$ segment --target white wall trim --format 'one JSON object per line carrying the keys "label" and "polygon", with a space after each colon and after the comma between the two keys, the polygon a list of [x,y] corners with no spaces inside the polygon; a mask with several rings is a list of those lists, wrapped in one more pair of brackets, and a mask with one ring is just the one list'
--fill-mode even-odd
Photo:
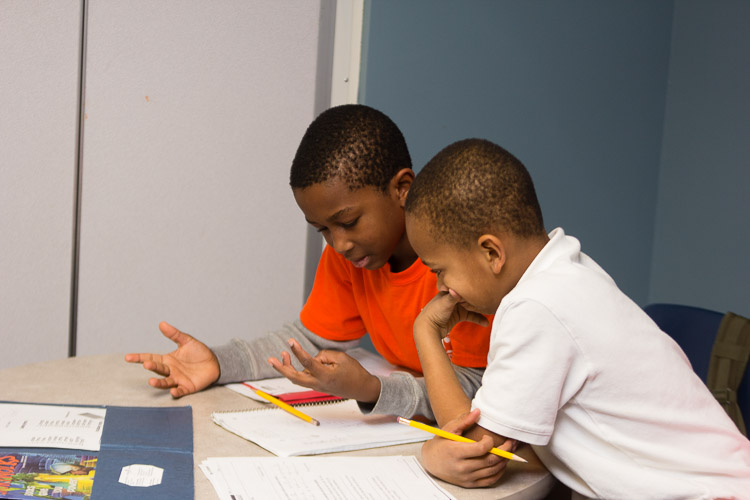
{"label": "white wall trim", "polygon": [[336,9],[334,48],[331,93],[331,106],[356,103],[358,98],[362,49],[362,41],[364,10],[364,0],[337,0]]}

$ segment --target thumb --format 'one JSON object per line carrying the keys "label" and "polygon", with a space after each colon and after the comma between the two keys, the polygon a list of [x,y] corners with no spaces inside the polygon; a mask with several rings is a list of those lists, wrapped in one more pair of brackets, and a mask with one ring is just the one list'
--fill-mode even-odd
{"label": "thumb", "polygon": [[480,416],[480,410],[476,408],[470,412],[464,414],[449,422],[444,426],[444,430],[455,434],[462,435],[464,431],[476,424]]}
{"label": "thumb", "polygon": [[319,361],[324,364],[340,364],[348,358],[350,358],[356,362],[356,360],[345,353],[340,351],[330,350],[322,350],[314,357]]}
{"label": "thumb", "polygon": [[193,340],[191,336],[187,334],[182,332],[173,326],[165,322],[161,322],[159,325],[159,328],[163,335],[171,340],[181,346],[188,342],[188,341]]}

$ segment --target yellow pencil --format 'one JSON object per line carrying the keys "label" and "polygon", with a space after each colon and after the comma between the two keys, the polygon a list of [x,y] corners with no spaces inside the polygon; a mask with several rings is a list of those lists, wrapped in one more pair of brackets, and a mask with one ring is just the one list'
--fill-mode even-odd
{"label": "yellow pencil", "polygon": [[[473,440],[460,435],[454,434],[435,427],[430,426],[417,421],[410,420],[402,417],[398,417],[397,421],[402,424],[417,428],[450,440],[462,442],[477,442]],[[514,460],[526,463],[528,461],[521,457],[510,452],[493,447],[489,452],[506,459]]]}
{"label": "yellow pencil", "polygon": [[255,389],[255,392],[261,397],[265,399],[290,413],[295,416],[305,421],[314,425],[319,426],[320,422],[313,418],[303,413],[295,408],[272,396],[258,389]]}

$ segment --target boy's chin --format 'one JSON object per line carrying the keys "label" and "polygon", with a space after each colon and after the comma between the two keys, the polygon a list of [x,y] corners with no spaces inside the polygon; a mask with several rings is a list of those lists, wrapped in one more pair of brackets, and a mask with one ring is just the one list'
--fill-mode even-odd
{"label": "boy's chin", "polygon": [[471,304],[465,303],[461,303],[462,307],[468,311],[477,313],[485,315],[492,315],[496,313],[496,308],[491,310],[487,307],[478,307]]}

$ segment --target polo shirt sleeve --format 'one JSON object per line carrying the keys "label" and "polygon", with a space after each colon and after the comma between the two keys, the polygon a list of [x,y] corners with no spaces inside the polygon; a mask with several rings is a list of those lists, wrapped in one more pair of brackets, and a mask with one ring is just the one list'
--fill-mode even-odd
{"label": "polo shirt sleeve", "polygon": [[489,354],[489,362],[480,387],[472,403],[472,408],[479,408],[481,412],[479,425],[497,434],[536,445],[544,445],[548,443],[554,427],[558,410],[580,389],[586,378],[586,371],[576,343],[568,330],[557,317],[542,304],[532,300],[522,300],[507,306],[502,305],[495,317]]}
{"label": "polo shirt sleeve", "polygon": [[353,289],[350,270],[347,266],[351,266],[344,258],[339,256],[330,246],[326,246],[317,267],[316,275],[311,293],[300,314],[300,320],[305,327],[319,336],[329,340],[340,341],[355,340],[365,335],[366,329],[357,306]]}

